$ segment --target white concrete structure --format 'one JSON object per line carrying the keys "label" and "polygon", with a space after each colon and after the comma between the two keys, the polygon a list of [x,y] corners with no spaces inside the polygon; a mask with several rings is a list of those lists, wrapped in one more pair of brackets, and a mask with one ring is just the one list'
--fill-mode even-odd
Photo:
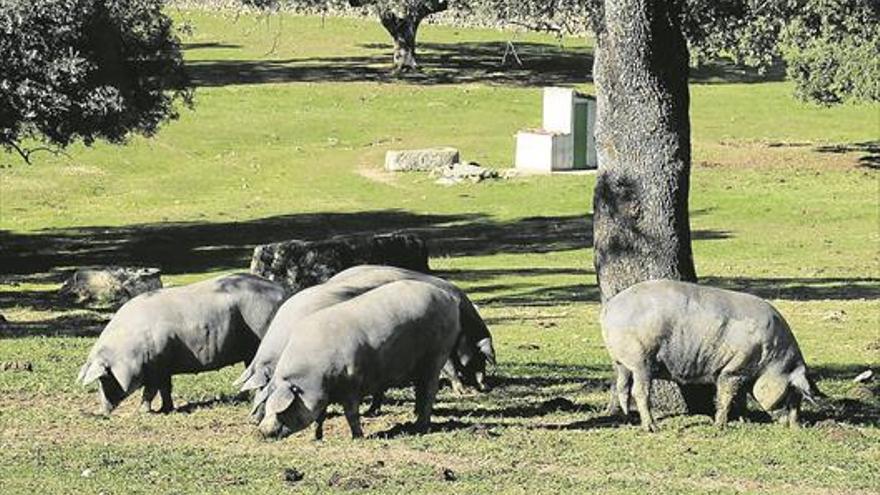
{"label": "white concrete structure", "polygon": [[595,120],[595,105],[594,100],[579,94],[571,88],[546,87],[543,93],[543,111],[542,128],[538,130],[525,130],[517,133],[515,163],[516,168],[523,171],[548,173],[554,171],[595,168],[597,164],[593,131]]}
{"label": "white concrete structure", "polygon": [[555,170],[564,170],[571,169],[572,161],[573,141],[570,134],[563,134],[539,130],[537,131],[519,131],[516,136],[516,150],[515,163],[518,170],[536,173],[549,173]]}
{"label": "white concrete structure", "polygon": [[546,87],[543,91],[543,110],[542,129],[546,131],[554,132],[562,134],[573,134],[574,130],[574,102],[577,97],[575,92],[572,88],[550,87]]}

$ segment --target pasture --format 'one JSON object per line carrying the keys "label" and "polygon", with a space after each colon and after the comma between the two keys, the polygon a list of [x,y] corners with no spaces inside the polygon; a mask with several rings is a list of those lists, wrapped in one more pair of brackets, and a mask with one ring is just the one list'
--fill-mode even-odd
{"label": "pasture", "polygon": [[[664,417],[654,435],[604,414],[611,371],[596,320],[599,308],[591,250],[590,215],[594,177],[588,174],[524,177],[445,187],[422,174],[388,174],[381,168],[385,150],[449,144],[460,149],[464,159],[500,169],[512,166],[515,131],[540,124],[541,85],[572,84],[589,93],[590,41],[520,34],[515,39],[524,67],[499,65],[510,33],[425,25],[418,34],[424,74],[401,80],[388,77],[389,39],[375,21],[292,16],[268,18],[185,11],[174,14],[195,27],[183,40],[189,67],[197,88],[195,106],[151,139],[137,138],[125,146],[74,147],[67,156],[35,155],[32,167],[3,154],[0,172],[0,309],[0,363],[28,362],[33,370],[0,370],[0,493],[263,493],[371,490],[380,493],[873,493],[880,491],[880,403],[878,383],[856,384],[851,379],[868,367],[880,372],[880,179],[880,106],[822,107],[797,103],[780,74],[759,75],[719,62],[694,71],[691,98],[693,153],[691,207],[696,267],[703,283],[741,290],[769,299],[788,319],[828,401],[805,408],[805,427],[794,431],[766,421],[759,412],[718,432],[708,416]],[[489,393],[458,396],[443,388],[427,436],[398,435],[394,425],[413,420],[411,390],[394,391],[382,417],[364,420],[367,439],[352,442],[342,416],[329,418],[323,443],[304,432],[281,441],[264,441],[246,419],[249,401],[231,386],[241,368],[175,378],[176,413],[141,415],[132,397],[108,419],[94,416],[95,394],[74,383],[77,371],[110,313],[71,307],[55,295],[67,268],[98,263],[161,266],[166,287],[247,268],[253,245],[272,241],[398,229],[418,231],[430,242],[432,269],[466,289],[493,331],[499,361]]]}

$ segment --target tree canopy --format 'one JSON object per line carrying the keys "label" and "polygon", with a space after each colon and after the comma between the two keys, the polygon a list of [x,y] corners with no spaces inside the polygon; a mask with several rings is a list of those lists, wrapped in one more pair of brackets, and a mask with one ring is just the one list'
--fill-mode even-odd
{"label": "tree canopy", "polygon": [[164,0],[43,0],[36,2],[21,0],[0,0],[0,119],[0,144],[8,150],[16,150],[26,161],[35,148],[22,143],[31,140],[41,143],[45,149],[62,148],[79,139],[88,145],[98,139],[121,143],[130,133],[153,134],[161,123],[176,116],[174,101],[179,98],[190,102],[178,39],[173,32],[171,19],[162,12]]}
{"label": "tree canopy", "polygon": [[687,0],[683,13],[683,29],[689,41],[692,56],[697,63],[719,56],[730,56],[737,63],[766,70],[775,65],[785,64],[787,77],[795,83],[795,93],[800,99],[825,104],[834,104],[849,101],[880,101],[880,19],[880,2],[871,0]]}

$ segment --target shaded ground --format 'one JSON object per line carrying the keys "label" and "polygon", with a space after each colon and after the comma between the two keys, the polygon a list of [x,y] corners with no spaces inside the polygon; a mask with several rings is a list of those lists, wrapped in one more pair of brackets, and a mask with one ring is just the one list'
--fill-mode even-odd
{"label": "shaded ground", "polygon": [[[592,81],[593,54],[591,49],[580,47],[568,47],[549,43],[513,42],[521,63],[517,63],[512,57],[503,58],[509,44],[502,41],[487,42],[419,43],[417,59],[422,72],[406,75],[405,79],[410,83],[423,85],[475,83],[538,87],[542,86],[583,84]],[[372,43],[359,46],[374,52],[367,55],[336,57],[271,58],[252,60],[195,60],[187,63],[187,69],[196,85],[209,87],[239,84],[254,84],[304,82],[393,82],[400,79],[390,74],[389,67],[391,44]],[[692,70],[691,81],[702,83],[752,83],[783,80],[785,67],[776,67],[762,74],[751,68],[736,65],[727,59],[706,63]],[[184,49],[236,47],[220,43],[195,43],[184,45]]]}

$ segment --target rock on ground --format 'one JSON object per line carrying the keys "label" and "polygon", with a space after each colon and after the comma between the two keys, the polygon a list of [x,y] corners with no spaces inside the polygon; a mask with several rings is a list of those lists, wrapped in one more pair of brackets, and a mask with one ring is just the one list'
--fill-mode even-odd
{"label": "rock on ground", "polygon": [[428,171],[438,168],[451,166],[459,162],[459,151],[454,148],[444,147],[446,148],[433,148],[409,150],[390,150],[386,153],[385,162],[385,169],[389,171]]}
{"label": "rock on ground", "polygon": [[109,266],[107,267],[94,267],[78,269],[65,281],[60,290],[61,296],[79,305],[102,307],[118,307],[130,299],[140,294],[161,288],[160,270],[156,268],[148,268]]}
{"label": "rock on ground", "polygon": [[452,165],[436,168],[431,171],[431,177],[438,177],[437,183],[443,185],[452,185],[466,181],[475,182],[480,182],[487,179],[499,178],[500,176],[497,170],[483,167],[475,163],[457,163]]}
{"label": "rock on ground", "polygon": [[311,286],[322,283],[341,271],[356,265],[365,264],[376,264],[396,266],[429,273],[427,245],[419,236],[409,233],[393,233],[389,234],[362,236],[342,236],[320,241],[309,242],[296,239],[258,246],[254,250],[250,269],[252,273],[282,284],[292,294]]}

